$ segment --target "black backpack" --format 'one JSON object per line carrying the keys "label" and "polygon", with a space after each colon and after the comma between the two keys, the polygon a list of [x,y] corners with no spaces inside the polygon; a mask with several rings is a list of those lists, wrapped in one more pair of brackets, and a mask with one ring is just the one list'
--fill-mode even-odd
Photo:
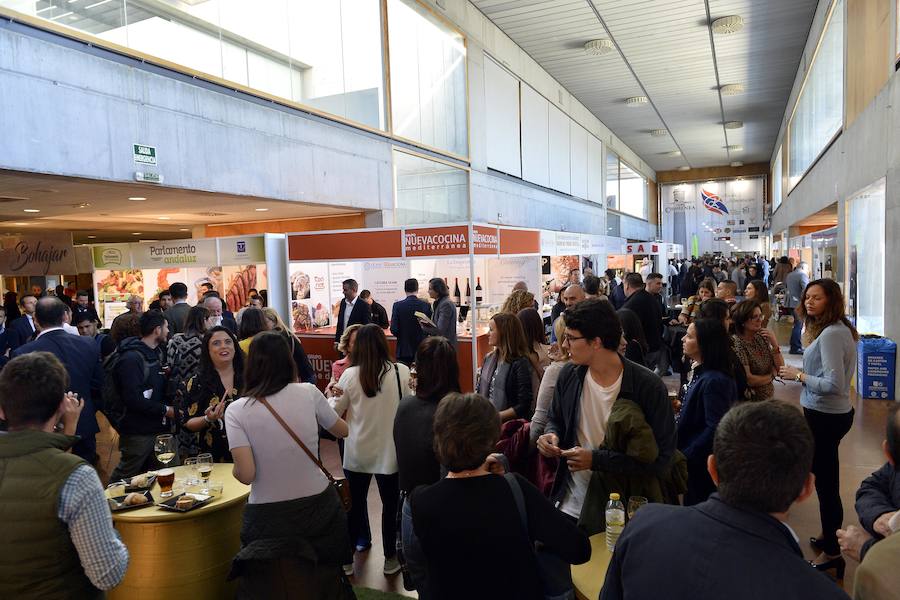
{"label": "black backpack", "polygon": [[[118,430],[125,416],[127,411],[116,376],[117,371],[123,357],[129,352],[136,352],[136,350],[126,350],[122,352],[117,349],[103,361],[104,378],[102,390],[102,403],[100,410],[107,418],[112,426]],[[148,381],[150,373],[150,368],[145,358],[139,353],[143,370],[143,383]]]}

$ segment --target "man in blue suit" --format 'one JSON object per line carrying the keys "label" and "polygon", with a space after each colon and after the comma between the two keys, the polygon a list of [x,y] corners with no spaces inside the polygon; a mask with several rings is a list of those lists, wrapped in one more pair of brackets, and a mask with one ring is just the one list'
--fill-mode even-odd
{"label": "man in blue suit", "polygon": [[26,294],[19,300],[19,304],[22,309],[22,315],[11,323],[8,329],[8,342],[9,348],[13,351],[30,340],[35,332],[34,317],[37,298],[31,294]]}
{"label": "man in blue suit", "polygon": [[414,361],[416,352],[421,341],[426,337],[414,313],[418,311],[431,318],[431,308],[429,304],[417,297],[419,287],[417,279],[412,278],[405,280],[404,287],[407,296],[404,300],[395,302],[392,308],[392,316],[390,322],[390,331],[397,338],[396,351],[396,359],[409,367]]}
{"label": "man in blue suit", "polygon": [[[83,337],[69,334],[62,328],[66,306],[55,297],[47,297],[37,301],[34,317],[41,330],[36,339],[19,347],[12,352],[12,357],[38,351],[49,352],[58,358],[63,364],[69,376],[69,389],[79,395],[85,404],[76,426],[76,434],[82,439],[73,446],[73,453],[83,458],[91,464],[96,462],[96,434],[99,430],[93,398],[102,389],[103,374],[98,347],[93,340]],[[25,317],[18,319],[24,321]]]}

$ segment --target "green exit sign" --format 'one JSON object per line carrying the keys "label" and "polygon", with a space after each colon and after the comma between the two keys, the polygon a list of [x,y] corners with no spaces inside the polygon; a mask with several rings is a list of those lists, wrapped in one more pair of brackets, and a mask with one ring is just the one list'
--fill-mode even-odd
{"label": "green exit sign", "polygon": [[133,152],[134,162],[140,164],[157,165],[157,153],[155,147],[141,144],[133,144]]}

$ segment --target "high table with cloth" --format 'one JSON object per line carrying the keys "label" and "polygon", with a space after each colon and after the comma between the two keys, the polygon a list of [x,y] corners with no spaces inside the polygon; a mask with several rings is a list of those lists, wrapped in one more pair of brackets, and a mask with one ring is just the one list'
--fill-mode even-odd
{"label": "high table with cloth", "polygon": [[[237,481],[232,474],[233,464],[218,463],[213,465],[210,481],[223,483],[222,495],[205,505],[185,513],[168,511],[153,504],[113,514],[114,524],[131,555],[124,580],[107,594],[110,599],[145,600],[195,600],[201,598],[227,598],[235,596],[236,583],[226,581],[233,558],[240,548],[240,534],[243,510],[251,488]],[[187,476],[187,467],[174,467],[178,494],[178,480]],[[154,483],[151,492],[154,502],[161,501],[159,483]],[[107,490],[108,497],[113,490]]]}

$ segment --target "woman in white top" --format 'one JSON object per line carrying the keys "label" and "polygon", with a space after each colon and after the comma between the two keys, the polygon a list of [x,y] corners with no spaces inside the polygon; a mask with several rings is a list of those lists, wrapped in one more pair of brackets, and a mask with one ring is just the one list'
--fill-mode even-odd
{"label": "woman in white top", "polygon": [[233,473],[236,479],[251,486],[249,501],[244,510],[241,538],[242,546],[233,564],[230,578],[240,578],[240,597],[282,597],[285,589],[309,589],[310,597],[345,598],[355,597],[340,567],[350,558],[345,514],[339,496],[324,474],[277,419],[276,413],[312,453],[318,456],[318,430],[319,424],[337,437],[346,437],[349,428],[314,385],[297,383],[297,370],[287,343],[278,332],[263,332],[253,337],[244,375],[246,395],[230,404],[224,415],[229,445],[234,461]]}
{"label": "woman in white top", "polygon": [[564,316],[559,316],[554,324],[554,331],[559,344],[559,350],[552,357],[553,362],[547,367],[541,380],[538,391],[536,405],[530,428],[530,439],[532,446],[536,446],[537,438],[543,434],[548,418],[549,409],[553,399],[555,389],[559,374],[564,366],[570,362],[570,356],[567,349],[566,341]]}
{"label": "woman in white top", "polygon": [[[348,515],[350,539],[359,551],[365,549],[364,543],[370,539],[367,502],[368,489],[374,474],[382,503],[382,536],[385,561],[383,572],[389,576],[400,571],[395,549],[397,504],[399,496],[399,474],[393,435],[393,425],[400,399],[411,394],[409,387],[409,369],[404,364],[390,362],[388,345],[382,329],[378,325],[368,324],[358,330],[351,358],[352,366],[346,369],[333,389],[332,408],[339,414],[346,412],[349,430],[344,449],[343,468],[349,484],[352,498],[352,507]],[[353,572],[353,563],[346,563],[343,571],[348,575]]]}

